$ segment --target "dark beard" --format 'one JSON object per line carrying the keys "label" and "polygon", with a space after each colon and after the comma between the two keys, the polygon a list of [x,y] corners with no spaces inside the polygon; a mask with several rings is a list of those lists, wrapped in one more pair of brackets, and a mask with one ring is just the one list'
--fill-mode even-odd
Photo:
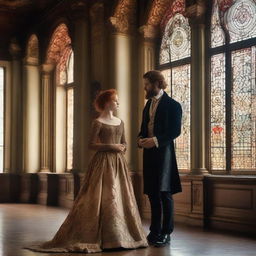
{"label": "dark beard", "polygon": [[146,92],[146,94],[145,98],[148,99],[149,99],[157,95],[158,93],[153,89],[151,90]]}

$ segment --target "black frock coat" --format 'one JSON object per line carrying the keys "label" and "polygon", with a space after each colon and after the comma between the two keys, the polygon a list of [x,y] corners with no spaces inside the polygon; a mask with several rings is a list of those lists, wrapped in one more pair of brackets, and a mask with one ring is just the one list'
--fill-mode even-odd
{"label": "black frock coat", "polygon": [[[154,147],[150,149],[144,149],[143,156],[143,169],[144,191],[145,194],[153,194],[158,193],[161,191],[167,191],[174,194],[182,191],[178,170],[173,140],[179,136],[181,132],[182,109],[180,104],[169,96],[165,91],[158,105],[156,110],[153,131],[158,141],[159,147]],[[149,99],[144,107],[141,128],[140,132],[138,136],[142,138],[148,138],[149,109],[151,104],[151,99]]]}

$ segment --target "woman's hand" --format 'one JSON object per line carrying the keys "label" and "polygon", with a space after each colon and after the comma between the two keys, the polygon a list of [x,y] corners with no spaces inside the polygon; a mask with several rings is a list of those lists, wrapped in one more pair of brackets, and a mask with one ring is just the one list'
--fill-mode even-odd
{"label": "woman's hand", "polygon": [[126,150],[126,146],[123,144],[114,144],[113,147],[114,150],[118,152],[123,152],[123,154]]}

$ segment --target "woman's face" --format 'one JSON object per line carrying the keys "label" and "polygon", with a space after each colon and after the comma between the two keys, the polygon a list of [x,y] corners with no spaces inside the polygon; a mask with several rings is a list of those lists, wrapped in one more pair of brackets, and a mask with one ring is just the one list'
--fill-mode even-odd
{"label": "woman's face", "polygon": [[119,107],[119,100],[117,95],[114,95],[111,100],[107,105],[106,107],[110,110],[112,111],[116,111]]}

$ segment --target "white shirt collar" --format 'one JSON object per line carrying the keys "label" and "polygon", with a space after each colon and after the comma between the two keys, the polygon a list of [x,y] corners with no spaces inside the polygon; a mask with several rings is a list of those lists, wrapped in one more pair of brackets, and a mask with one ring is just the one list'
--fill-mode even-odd
{"label": "white shirt collar", "polygon": [[163,89],[161,89],[157,95],[153,97],[156,99],[157,101],[164,93]]}

